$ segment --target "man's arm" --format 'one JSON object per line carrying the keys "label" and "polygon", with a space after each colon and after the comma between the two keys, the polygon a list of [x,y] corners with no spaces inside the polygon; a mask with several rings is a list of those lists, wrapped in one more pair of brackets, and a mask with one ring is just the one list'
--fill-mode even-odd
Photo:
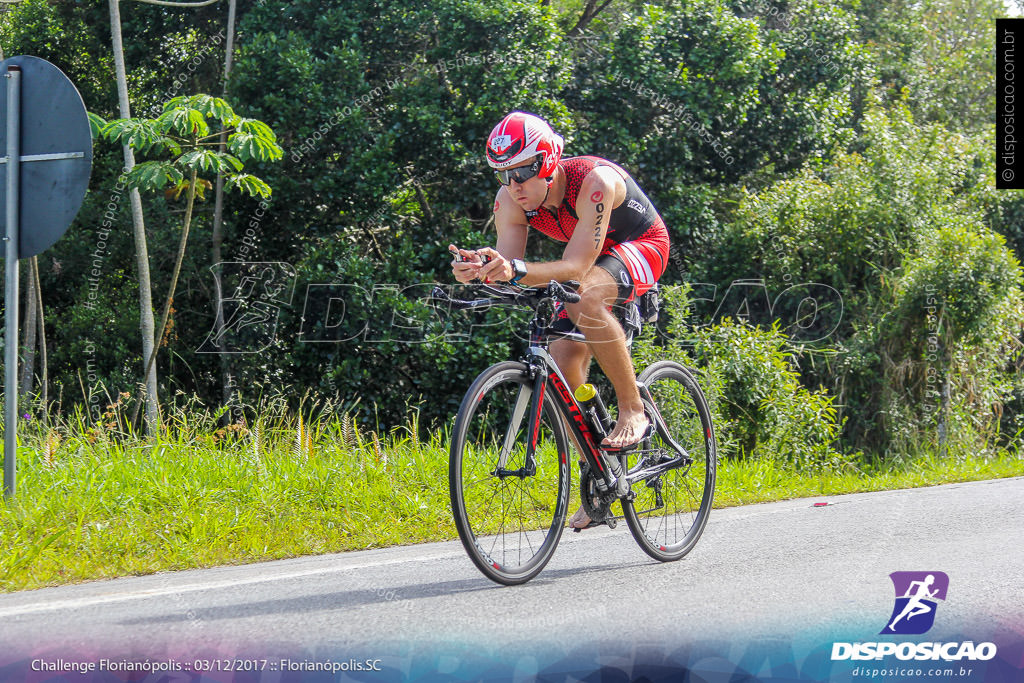
{"label": "man's arm", "polygon": [[[563,282],[570,280],[581,281],[599,256],[607,233],[609,217],[616,200],[620,202],[625,193],[625,183],[613,170],[599,167],[590,173],[582,184],[576,204],[578,219],[576,229],[567,244],[560,261],[527,263],[527,275],[518,282],[525,287],[543,285],[552,280]],[[491,263],[480,272],[493,280],[510,280],[513,276],[511,265],[502,259]]]}
{"label": "man's arm", "polygon": [[[497,235],[496,250],[488,248],[480,251],[493,258],[497,256],[500,263],[506,264],[515,258],[522,258],[525,252],[529,228],[524,211],[508,196],[506,189],[502,186],[495,197],[494,212],[495,224]],[[467,261],[453,261],[452,266],[456,281],[467,283],[477,278],[495,280],[494,276],[483,272],[485,268],[478,252],[461,248],[458,254]]]}

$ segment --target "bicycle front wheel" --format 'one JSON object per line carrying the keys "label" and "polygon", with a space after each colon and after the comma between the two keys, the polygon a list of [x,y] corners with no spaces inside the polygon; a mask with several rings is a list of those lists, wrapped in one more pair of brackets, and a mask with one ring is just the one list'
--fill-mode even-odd
{"label": "bicycle front wheel", "polygon": [[[625,519],[636,541],[647,554],[660,561],[677,561],[693,548],[702,533],[712,507],[716,474],[717,448],[709,408],[697,381],[685,367],[672,361],[660,361],[647,368],[637,379],[649,389],[655,405],[666,425],[668,439],[659,430],[640,450],[630,455],[627,463],[631,473],[669,463],[671,468],[632,484],[633,498],[621,500]],[[685,452],[678,452],[672,442]]]}
{"label": "bicycle front wheel", "polygon": [[450,458],[449,479],[452,510],[460,538],[472,561],[490,580],[507,585],[524,583],[538,574],[550,559],[561,536],[568,504],[570,479],[566,436],[554,403],[541,396],[535,438],[529,429],[535,389],[526,364],[506,361],[487,369],[475,380],[463,400],[453,430]]}

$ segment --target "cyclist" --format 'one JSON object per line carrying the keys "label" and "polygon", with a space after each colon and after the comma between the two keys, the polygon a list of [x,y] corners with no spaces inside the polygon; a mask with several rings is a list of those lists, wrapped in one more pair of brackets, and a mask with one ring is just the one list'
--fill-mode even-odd
{"label": "cyclist", "polygon": [[[648,198],[626,172],[616,164],[595,156],[562,157],[563,141],[542,118],[518,110],[507,115],[490,133],[486,147],[487,160],[501,183],[493,205],[498,244],[473,251],[449,247],[460,256],[451,262],[456,280],[465,283],[475,280],[512,282],[525,287],[543,285],[550,281],[580,281],[581,302],[560,307],[554,329],[577,329],[586,338],[586,344],[567,339],[555,340],[549,349],[572,391],[586,381],[591,360],[596,359],[615,389],[619,414],[614,428],[601,444],[609,453],[632,447],[648,436],[652,427],[643,410],[623,327],[610,310],[613,305],[626,303],[650,290],[665,270],[670,252],[667,227]],[[561,259],[553,262],[523,262],[530,228],[567,244]],[[580,529],[592,523],[581,507],[569,524]]]}

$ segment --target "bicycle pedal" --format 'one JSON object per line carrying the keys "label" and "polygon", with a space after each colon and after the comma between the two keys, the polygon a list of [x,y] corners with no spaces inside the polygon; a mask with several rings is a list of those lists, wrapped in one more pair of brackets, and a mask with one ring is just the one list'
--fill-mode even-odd
{"label": "bicycle pedal", "polygon": [[618,522],[618,518],[614,516],[610,516],[600,521],[590,521],[585,527],[572,527],[573,532],[578,533],[585,529],[593,528],[598,526],[605,525],[612,529],[616,528]]}

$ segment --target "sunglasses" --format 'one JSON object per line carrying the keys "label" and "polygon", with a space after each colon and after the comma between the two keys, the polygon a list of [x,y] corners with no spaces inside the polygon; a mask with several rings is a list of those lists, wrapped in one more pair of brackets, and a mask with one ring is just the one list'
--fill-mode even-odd
{"label": "sunglasses", "polygon": [[510,185],[513,179],[518,183],[521,184],[538,175],[542,163],[541,159],[537,159],[531,165],[496,171],[495,174],[500,184],[506,186]]}

